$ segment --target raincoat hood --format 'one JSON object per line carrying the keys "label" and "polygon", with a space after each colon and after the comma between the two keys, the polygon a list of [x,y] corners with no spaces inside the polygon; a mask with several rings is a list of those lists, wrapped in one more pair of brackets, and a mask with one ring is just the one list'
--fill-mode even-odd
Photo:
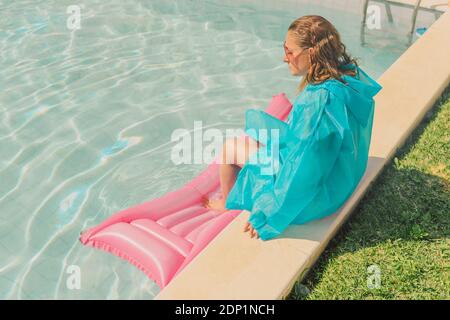
{"label": "raincoat hood", "polygon": [[[347,75],[342,76],[342,78],[346,83],[346,84],[334,79],[323,83],[330,91],[342,100],[358,122],[364,127],[367,125],[367,122],[374,106],[374,102],[373,97],[380,91],[382,87],[357,66],[357,73],[354,77]],[[344,66],[345,68],[354,67],[350,63],[349,65]]]}

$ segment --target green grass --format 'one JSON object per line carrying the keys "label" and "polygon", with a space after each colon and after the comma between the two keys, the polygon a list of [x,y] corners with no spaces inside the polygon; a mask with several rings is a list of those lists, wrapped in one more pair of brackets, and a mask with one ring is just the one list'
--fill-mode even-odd
{"label": "green grass", "polygon": [[[450,299],[450,293],[450,121],[450,86],[446,91],[393,159],[386,167],[355,210],[349,220],[331,242],[316,264],[303,280],[295,285],[288,299]],[[366,283],[370,274],[367,269],[370,265],[378,265],[381,282],[379,288],[370,289]]]}

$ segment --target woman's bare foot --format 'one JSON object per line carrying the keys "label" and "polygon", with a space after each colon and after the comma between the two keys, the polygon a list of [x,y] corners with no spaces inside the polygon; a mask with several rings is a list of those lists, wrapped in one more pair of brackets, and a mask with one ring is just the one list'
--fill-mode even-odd
{"label": "woman's bare foot", "polygon": [[226,211],[226,206],[225,208],[226,201],[227,200],[223,198],[217,199],[211,199],[205,198],[203,204],[204,202],[204,206],[211,209],[219,211]]}

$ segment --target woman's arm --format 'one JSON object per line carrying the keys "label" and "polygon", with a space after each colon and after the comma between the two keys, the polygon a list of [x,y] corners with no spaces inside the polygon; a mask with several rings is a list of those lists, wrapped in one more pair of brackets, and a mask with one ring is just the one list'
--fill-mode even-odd
{"label": "woman's arm", "polygon": [[272,141],[272,137],[275,133],[271,130],[275,130],[278,131],[277,137],[280,147],[285,146],[287,141],[292,141],[297,138],[293,135],[289,129],[289,125],[285,122],[274,117],[263,111],[254,109],[250,109],[246,111],[246,122],[245,131],[247,135],[251,137],[255,140],[265,145],[269,145]]}

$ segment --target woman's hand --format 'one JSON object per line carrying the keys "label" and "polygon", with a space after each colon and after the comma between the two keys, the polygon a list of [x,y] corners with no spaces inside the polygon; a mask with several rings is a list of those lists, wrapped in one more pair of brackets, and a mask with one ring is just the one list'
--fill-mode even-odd
{"label": "woman's hand", "polygon": [[248,221],[247,222],[244,228],[244,232],[245,232],[249,231],[251,236],[252,239],[256,234],[256,236],[257,240],[259,238],[259,234],[258,233]]}

